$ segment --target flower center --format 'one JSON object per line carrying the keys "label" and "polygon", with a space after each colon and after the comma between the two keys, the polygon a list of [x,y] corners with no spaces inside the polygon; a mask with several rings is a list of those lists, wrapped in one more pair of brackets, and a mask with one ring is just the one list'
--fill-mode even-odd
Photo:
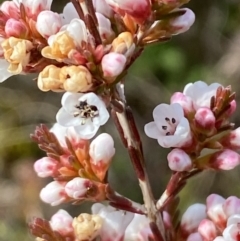
{"label": "flower center", "polygon": [[171,118],[171,119],[167,117],[165,119],[167,125],[163,125],[162,127],[162,131],[163,129],[166,133],[165,134],[166,136],[171,135],[173,135],[175,133],[177,122],[176,124],[176,120],[175,118]]}
{"label": "flower center", "polygon": [[92,122],[92,120],[94,117],[99,116],[99,112],[96,106],[92,105],[89,105],[86,100],[84,101],[80,101],[79,104],[74,107],[78,110],[73,113],[74,117],[80,116],[78,117],[82,118],[81,125],[83,125],[87,122],[85,121],[90,118]]}

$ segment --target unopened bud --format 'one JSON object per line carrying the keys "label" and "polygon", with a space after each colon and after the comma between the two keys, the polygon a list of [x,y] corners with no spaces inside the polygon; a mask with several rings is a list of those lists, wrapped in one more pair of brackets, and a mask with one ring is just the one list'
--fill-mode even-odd
{"label": "unopened bud", "polygon": [[62,23],[60,15],[51,11],[46,11],[48,10],[44,11],[43,11],[38,15],[37,20],[36,27],[39,33],[46,39],[52,35],[56,34],[60,29],[62,27]]}
{"label": "unopened bud", "polygon": [[48,91],[50,90],[58,92],[59,91],[63,91],[63,82],[64,81],[60,80],[60,76],[61,68],[59,68],[53,65],[47,65],[40,73],[38,77],[38,81],[37,83],[40,90],[44,91]]}
{"label": "unopened bud", "polygon": [[222,139],[220,141],[221,144],[225,147],[232,149],[239,150],[240,148],[240,127],[232,131],[227,135],[222,137]]}
{"label": "unopened bud", "polygon": [[64,210],[61,209],[51,217],[50,223],[51,227],[54,231],[58,231],[61,235],[65,236],[72,233],[73,231],[72,223],[73,219],[71,215],[69,215],[69,213]]}
{"label": "unopened bud", "polygon": [[100,232],[101,226],[102,228],[103,219],[98,215],[92,215],[84,213],[75,218],[74,219],[72,225],[74,229],[75,237],[76,237],[78,241],[92,240],[97,237]]}
{"label": "unopened bud", "polygon": [[231,216],[232,215],[236,214],[240,214],[240,199],[234,196],[231,196],[227,198],[223,205],[223,209],[227,217],[227,218]]}
{"label": "unopened bud", "polygon": [[190,234],[187,239],[186,241],[203,241],[203,240],[201,236],[198,232],[197,232]]}
{"label": "unopened bud", "polygon": [[6,16],[7,14],[7,17],[13,18],[17,20],[19,19],[20,13],[19,8],[14,1],[3,1],[0,7],[0,9]]}
{"label": "unopened bud", "polygon": [[205,107],[202,107],[198,109],[194,117],[195,125],[198,130],[202,133],[207,134],[205,135],[210,135],[214,133],[215,129],[216,118],[215,117],[213,113],[209,108]]}
{"label": "unopened bud", "polygon": [[181,227],[183,234],[184,235],[188,236],[189,234],[197,231],[198,226],[202,220],[206,218],[207,217],[206,212],[206,206],[202,204],[197,203],[192,205],[191,205],[185,212],[182,217],[181,222]]}
{"label": "unopened bud", "polygon": [[49,157],[44,157],[38,160],[34,163],[34,169],[38,176],[41,177],[47,177],[52,176],[57,173],[58,167],[58,161],[55,160]]}
{"label": "unopened bud", "polygon": [[223,209],[223,205],[225,201],[225,199],[219,195],[215,194],[212,194],[208,196],[206,200],[207,210],[207,214],[208,216],[219,228],[224,229],[226,225],[226,217],[225,213]]}
{"label": "unopened bud", "polygon": [[101,134],[91,142],[90,147],[89,153],[91,157],[91,160],[90,160],[92,168],[94,172],[101,181],[103,180],[108,169],[110,165],[112,158],[113,157],[115,153],[114,142],[112,138],[109,134],[105,133],[104,133],[102,134]]}
{"label": "unopened bud", "polygon": [[64,188],[66,184],[66,182],[53,181],[43,188],[40,193],[40,197],[42,200],[43,201],[52,205],[53,206],[59,205],[60,204],[64,202],[68,199]]}
{"label": "unopened bud", "polygon": [[66,91],[71,92],[85,92],[89,90],[92,86],[92,76],[91,74],[86,67],[82,66],[66,66],[61,69],[60,78],[63,83],[63,86]]}
{"label": "unopened bud", "polygon": [[25,24],[22,22],[18,20],[16,20],[12,18],[11,18],[7,20],[5,27],[5,32],[8,37],[9,37],[24,38],[27,36],[28,32],[28,30]]}
{"label": "unopened bud", "polygon": [[205,219],[204,220],[203,219],[199,225],[198,230],[198,231],[201,235],[205,241],[212,241],[215,237],[216,239],[217,234],[217,230],[215,225],[211,220]]}
{"label": "unopened bud", "polygon": [[170,31],[171,33],[176,35],[177,34],[183,33],[187,31],[191,27],[195,20],[195,15],[192,10],[188,9],[189,8],[185,8],[180,10],[185,10],[186,12],[182,15],[171,20],[170,19],[169,25],[170,23]]}
{"label": "unopened bud", "polygon": [[121,74],[124,69],[125,65],[127,60],[126,57],[122,54],[112,52],[110,53],[105,55],[102,60],[101,64],[103,72],[104,77],[109,78],[109,77],[115,79],[115,77],[116,77]]}
{"label": "unopened bud", "polygon": [[111,7],[107,4],[105,0],[93,0],[93,4],[95,8],[96,13],[100,13],[104,15],[105,17],[110,18],[113,16],[113,11]]}
{"label": "unopened bud", "polygon": [[178,172],[190,170],[192,166],[192,162],[190,157],[182,150],[177,148],[176,148],[169,153],[167,157],[168,161],[169,168],[174,171],[178,171]]}

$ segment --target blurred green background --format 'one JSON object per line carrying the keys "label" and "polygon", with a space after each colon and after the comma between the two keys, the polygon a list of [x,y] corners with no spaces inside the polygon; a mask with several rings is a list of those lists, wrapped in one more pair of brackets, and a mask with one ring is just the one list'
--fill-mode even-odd
{"label": "blurred green background", "polygon": [[[240,5],[239,0],[217,0],[207,1],[193,0],[186,6],[196,12],[196,21],[192,28],[186,33],[175,37],[169,42],[161,45],[153,45],[148,48],[130,69],[126,82],[126,94],[128,101],[134,112],[139,129],[141,133],[150,180],[153,187],[155,197],[158,198],[164,190],[170,175],[166,159],[167,150],[160,148],[156,141],[146,137],[143,132],[144,124],[152,120],[152,111],[155,106],[162,102],[168,103],[172,93],[176,91],[182,91],[186,83],[201,80],[209,82],[219,82],[225,85],[232,85],[236,92],[240,92]],[[26,223],[34,216],[44,217],[48,219],[60,208],[67,209],[72,215],[76,216],[81,212],[89,211],[89,205],[78,206],[62,205],[54,208],[42,203],[39,199],[39,190],[51,180],[38,178],[32,169],[33,162],[44,155],[30,139],[29,134],[33,132],[36,125],[40,123],[46,123],[50,126],[55,120],[55,116],[60,106],[61,94],[48,92],[44,94],[38,90],[33,76],[12,77],[0,85],[0,206],[0,241],[27,240],[34,240],[28,233]],[[240,184],[239,167],[235,170],[227,172],[207,172],[192,179],[181,193],[181,201],[180,206],[183,210],[190,204],[194,202],[204,202],[209,193],[218,193],[226,197],[232,195],[240,196]],[[110,182],[118,192],[136,201],[142,201],[137,181],[125,150],[120,142],[111,120],[101,130],[110,133],[114,136],[117,151],[109,173]],[[67,1],[53,0],[53,10],[60,12]],[[239,106],[233,118],[237,126],[240,124]]]}

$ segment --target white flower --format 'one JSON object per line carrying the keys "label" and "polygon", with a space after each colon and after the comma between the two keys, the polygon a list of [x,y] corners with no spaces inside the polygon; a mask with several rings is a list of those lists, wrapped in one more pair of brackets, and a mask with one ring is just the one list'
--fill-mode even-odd
{"label": "white flower", "polygon": [[183,94],[192,98],[194,107],[195,109],[196,110],[201,107],[206,107],[210,108],[210,102],[212,97],[216,95],[216,90],[217,92],[218,87],[223,86],[217,83],[212,83],[212,84],[208,86],[205,82],[201,81],[198,81],[194,83],[190,83],[186,85],[183,91]]}
{"label": "white flower", "polygon": [[75,19],[79,19],[79,16],[75,8],[71,2],[69,3],[67,3],[63,10],[63,13],[59,15],[63,18],[62,19],[63,23],[66,24],[67,24],[71,22],[71,20]]}
{"label": "white flower", "polygon": [[100,233],[101,240],[111,240],[118,241],[123,240],[124,233],[127,227],[132,220],[134,216],[134,214],[133,213],[120,210],[118,210],[109,206],[103,206],[105,205],[99,203],[95,203],[92,207],[92,212],[93,214],[97,214],[104,219],[103,224]]}
{"label": "white flower", "polygon": [[149,122],[151,123],[146,124],[144,129],[147,136],[154,139],[158,140],[159,145],[166,148],[173,147],[181,147],[186,144],[188,144],[191,139],[191,133],[190,126],[188,120],[184,116],[183,108],[177,103],[170,104],[172,105],[162,104],[158,105],[153,111],[153,116],[154,122]]}
{"label": "white flower", "polygon": [[96,94],[92,93],[83,94],[79,93],[72,93],[66,92],[62,98],[62,107],[57,114],[56,118],[58,123],[63,126],[68,127],[73,126],[75,130],[81,138],[86,139],[91,139],[95,135],[98,130],[100,126],[105,124],[109,118],[109,114],[104,103]]}
{"label": "white flower", "polygon": [[9,63],[4,59],[0,59],[0,83],[4,81],[15,74],[11,73],[7,70],[9,66]]}

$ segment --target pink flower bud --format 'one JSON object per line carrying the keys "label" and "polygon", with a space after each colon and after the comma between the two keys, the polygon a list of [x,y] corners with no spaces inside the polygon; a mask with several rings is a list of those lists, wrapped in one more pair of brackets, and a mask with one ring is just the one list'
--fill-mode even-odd
{"label": "pink flower bud", "polygon": [[203,219],[205,220],[202,220],[200,224],[199,223],[198,231],[201,235],[204,240],[205,241],[212,241],[217,235],[217,230],[215,224],[211,221],[207,219]]}
{"label": "pink flower bud", "polygon": [[171,25],[171,33],[174,34],[178,34],[186,32],[191,27],[195,20],[195,15],[191,10],[187,8],[180,9],[187,11],[182,15],[171,20],[169,24]]}
{"label": "pink flower bud", "polygon": [[172,222],[171,217],[169,213],[165,211],[163,211],[162,215],[165,228],[166,229],[171,229],[172,227]]}
{"label": "pink flower bud", "polygon": [[19,21],[12,18],[11,18],[7,20],[5,27],[5,33],[6,33],[8,37],[24,38],[28,34],[28,30],[25,24],[24,23]]}
{"label": "pink flower bud", "polygon": [[240,149],[240,127],[236,129],[235,130],[230,132],[228,135],[223,137],[220,141],[220,142],[223,146],[231,149],[238,150]]}
{"label": "pink flower bud", "polygon": [[65,202],[68,198],[64,188],[66,184],[66,182],[53,181],[43,188],[40,193],[40,197],[42,200],[43,201],[52,205],[53,206],[55,206]]}
{"label": "pink flower bud", "polygon": [[148,0],[137,0],[139,1],[133,0],[106,0],[106,4],[107,3],[118,13],[124,16],[125,14],[126,13],[130,15],[139,23],[141,23],[145,21],[149,16],[151,12],[151,8],[150,1]]}
{"label": "pink flower bud", "polygon": [[49,157],[44,157],[38,160],[34,163],[34,169],[38,176],[41,177],[46,177],[53,176],[57,173],[59,164],[58,161],[55,160]]}
{"label": "pink flower bud", "polygon": [[186,241],[203,241],[203,240],[201,236],[198,232],[197,232],[190,234],[187,239]]}
{"label": "pink flower bud", "polygon": [[88,179],[77,177],[67,183],[65,187],[65,190],[68,196],[75,199],[79,199],[84,198],[85,195],[88,191],[88,187],[91,186],[91,181]]}
{"label": "pink flower bud", "polygon": [[184,237],[185,235],[187,236],[191,233],[196,232],[200,223],[203,219],[207,218],[206,211],[206,206],[202,204],[197,203],[190,206],[185,212],[182,217],[181,222],[181,227]]}
{"label": "pink flower bud", "polygon": [[187,96],[180,92],[175,92],[172,96],[170,102],[171,104],[175,103],[179,103],[182,107],[186,116],[188,114],[190,113],[194,110],[193,103],[192,99],[188,96]]}
{"label": "pink flower bud", "polygon": [[240,161],[239,154],[234,151],[227,149],[225,149],[225,150],[217,152],[211,156],[209,163],[211,165],[209,166],[217,170],[229,170],[233,169],[240,164]]}
{"label": "pink flower bud", "polygon": [[1,4],[0,9],[5,15],[7,15],[8,18],[15,18],[13,19],[19,20],[20,12],[18,6],[13,2],[15,1],[5,1]]}
{"label": "pink flower bud", "polygon": [[180,171],[178,172],[190,170],[192,166],[192,162],[190,157],[182,150],[177,148],[175,148],[169,153],[167,157],[168,161],[169,168],[174,171]]}
{"label": "pink flower bud", "polygon": [[240,199],[234,196],[230,196],[232,197],[227,198],[223,205],[223,209],[227,217],[231,217],[229,216],[236,214],[240,214]]}
{"label": "pink flower bud", "polygon": [[120,74],[121,74],[124,69],[125,65],[127,60],[125,56],[122,54],[112,52],[110,53],[105,55],[102,59],[102,60],[101,64],[104,76],[105,77],[116,77]]}
{"label": "pink flower bud", "polygon": [[206,107],[202,107],[198,109],[194,117],[195,123],[195,124],[197,128],[198,129],[205,134],[211,135],[215,130],[215,124],[216,120],[214,115],[212,111],[208,108]]}
{"label": "pink flower bud", "polygon": [[58,231],[61,235],[66,236],[69,234],[70,234],[73,232],[73,228],[72,225],[73,219],[71,215],[69,215],[69,213],[64,210],[61,209],[51,217],[50,223],[51,227],[54,231]]}
{"label": "pink flower bud", "polygon": [[225,201],[225,199],[219,195],[215,194],[212,194],[208,196],[206,200],[207,210],[207,214],[210,219],[221,229],[224,229],[226,225],[226,220],[227,218],[223,209],[223,205]]}
{"label": "pink flower bud", "polygon": [[37,20],[36,27],[38,31],[43,37],[47,39],[48,38],[52,35],[56,34],[60,29],[62,27],[62,23],[60,15],[51,11],[46,11],[48,10],[44,11],[43,11],[38,15]]}
{"label": "pink flower bud", "polygon": [[111,162],[112,158],[113,157],[115,153],[114,142],[112,138],[109,134],[105,133],[101,134],[91,142],[90,147],[89,153],[91,158],[91,165],[94,172],[100,180],[103,180]]}

